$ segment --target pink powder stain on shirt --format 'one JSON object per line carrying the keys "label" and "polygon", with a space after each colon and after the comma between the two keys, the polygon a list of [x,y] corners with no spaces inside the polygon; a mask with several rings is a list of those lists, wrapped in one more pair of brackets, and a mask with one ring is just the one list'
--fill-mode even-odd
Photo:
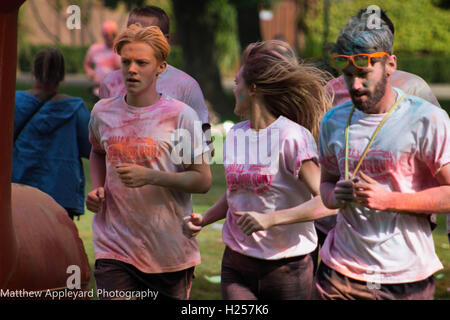
{"label": "pink powder stain on shirt", "polygon": [[[314,144],[305,141],[314,141],[310,132],[285,117],[281,117],[271,124],[269,130],[279,130],[277,143],[271,143],[271,153],[277,155],[277,166],[251,161],[249,155],[254,145],[259,143],[259,139],[264,135],[253,135],[250,144],[236,144],[236,137],[247,130],[251,130],[249,121],[244,121],[237,124],[228,132],[226,138],[228,142],[224,151],[225,175],[227,183],[227,202],[229,208],[223,230],[223,241],[231,249],[246,255],[262,259],[279,259],[307,254],[315,249],[317,242],[314,225],[310,222],[279,226],[256,232],[248,236],[244,234],[237,224],[238,217],[232,213],[238,211],[254,211],[262,213],[268,213],[289,207],[293,207],[311,199],[311,194],[307,187],[292,172],[298,164],[312,156],[317,157],[317,151]],[[239,150],[231,152],[226,149],[235,147]],[[241,160],[246,160],[243,164]]]}
{"label": "pink powder stain on shirt", "polygon": [[[443,267],[433,249],[433,241],[427,215],[408,215],[387,211],[371,210],[356,203],[352,203],[340,209],[336,225],[331,230],[321,251],[322,260],[329,266],[348,277],[364,281],[371,281],[381,276],[382,283],[402,283],[422,280]],[[385,124],[361,165],[360,170],[374,179],[388,190],[409,193],[417,192],[437,185],[437,181],[433,176],[437,168],[450,159],[450,151],[444,137],[438,145],[436,136],[448,136],[448,118],[443,111],[412,96],[407,96],[395,111],[397,115]],[[332,116],[322,124],[322,137],[329,136],[321,142],[321,164],[342,179],[344,175],[344,133],[350,102],[329,111]],[[366,124],[375,118],[371,116],[364,116],[351,123],[359,130],[353,134],[349,150],[349,172],[353,172],[370,137],[373,133],[375,125],[361,125],[360,119]],[[399,130],[412,127],[418,130],[398,134]],[[440,123],[432,121],[433,116],[447,119]],[[378,267],[377,275],[370,267]],[[398,97],[404,93],[398,90]],[[423,126],[430,125],[428,129]]]}
{"label": "pink powder stain on shirt", "polygon": [[235,192],[239,190],[244,190],[249,191],[256,194],[262,194],[266,191],[270,189],[273,179],[273,175],[267,175],[256,173],[251,172],[243,173],[235,173],[227,170],[226,178],[227,186],[228,191]]}
{"label": "pink powder stain on shirt", "polygon": [[[98,147],[106,153],[107,171],[105,187],[106,201],[102,210],[94,216],[93,224],[95,259],[105,258],[116,259],[133,265],[140,270],[147,273],[159,273],[179,271],[200,264],[200,255],[195,239],[189,239],[182,232],[183,218],[192,212],[192,201],[190,195],[184,192],[151,185],[147,185],[137,188],[128,188],[122,182],[114,166],[123,162],[139,164],[157,170],[171,172],[179,172],[185,169],[182,164],[173,163],[170,152],[174,146],[168,126],[163,122],[159,122],[158,118],[167,116],[155,108],[131,108],[123,99],[112,98],[100,100],[93,109],[89,129],[92,140],[97,142]],[[179,101],[163,96],[158,105],[162,109],[169,111],[172,107],[178,114],[177,124],[182,124],[194,137],[195,133],[190,124],[198,119],[195,113]]]}
{"label": "pink powder stain on shirt", "polygon": [[125,137],[118,136],[114,137],[110,137],[107,142],[107,159],[112,165],[116,166],[120,164],[126,163],[143,165],[149,167],[148,163],[154,161],[161,156],[161,151],[159,145],[152,138],[148,137],[141,138],[137,137]]}

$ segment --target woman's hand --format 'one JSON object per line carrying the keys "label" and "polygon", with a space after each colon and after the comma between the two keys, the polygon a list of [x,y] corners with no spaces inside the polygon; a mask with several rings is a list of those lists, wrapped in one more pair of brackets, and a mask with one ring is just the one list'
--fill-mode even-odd
{"label": "woman's hand", "polygon": [[183,231],[184,234],[189,238],[195,237],[202,229],[203,223],[203,217],[201,214],[193,213],[192,214],[184,218]]}
{"label": "woman's hand", "polygon": [[246,212],[234,212],[235,215],[240,217],[237,222],[237,224],[243,232],[247,235],[249,235],[256,231],[265,230],[269,228],[274,224],[273,219],[271,213],[260,213],[252,211]]}

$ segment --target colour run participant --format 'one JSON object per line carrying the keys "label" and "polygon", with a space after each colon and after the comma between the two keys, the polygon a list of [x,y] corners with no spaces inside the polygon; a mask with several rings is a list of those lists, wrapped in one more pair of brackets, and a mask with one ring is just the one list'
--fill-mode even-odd
{"label": "colour run participant", "polygon": [[369,14],[363,14],[351,18],[338,37],[334,50],[333,62],[336,68],[343,71],[351,99],[327,112],[322,120],[319,138],[319,148],[321,168],[321,196],[326,206],[331,209],[339,209],[336,226],[330,231],[320,252],[321,262],[317,273],[316,284],[318,298],[325,299],[433,299],[435,286],[433,274],[443,267],[436,254],[428,218],[430,213],[445,213],[450,211],[450,123],[447,113],[442,109],[418,97],[405,93],[401,89],[392,87],[391,78],[396,69],[397,59],[392,53],[393,35],[386,23],[382,21],[379,28],[368,28]]}
{"label": "colour run participant", "polygon": [[[157,86],[157,91],[181,101],[185,103],[196,111],[205,129],[209,128],[209,114],[208,109],[205,103],[203,94],[199,85],[196,80],[184,72],[168,64],[164,72],[158,77]],[[144,6],[133,9],[129,15],[127,26],[136,23],[140,23],[143,27],[150,26],[158,26],[169,41],[170,24],[169,19],[165,11],[158,7],[154,6]],[[126,90],[121,71],[119,70],[111,73],[103,79],[100,88],[100,98],[107,98],[125,94]]]}
{"label": "colour run participant", "polygon": [[324,207],[319,196],[320,172],[314,135],[318,133],[320,118],[330,105],[331,99],[324,87],[323,72],[313,67],[299,64],[292,50],[286,42],[273,40],[250,45],[243,54],[243,63],[236,77],[236,86],[234,90],[236,101],[234,113],[248,120],[236,124],[228,133],[223,152],[227,189],[226,194],[202,215],[194,213],[189,219],[187,233],[194,236],[203,227],[226,217],[223,229],[223,240],[226,246],[222,261],[221,292],[223,299],[311,299],[313,287],[313,260],[310,255],[317,247],[317,237],[312,219],[336,213]]}
{"label": "colour run participant", "polygon": [[120,57],[113,51],[113,43],[118,31],[117,24],[113,21],[105,21],[102,26],[102,36],[105,41],[91,45],[86,54],[83,65],[85,71],[89,79],[94,82],[93,94],[98,97],[99,95],[99,87],[101,82],[106,75],[115,70],[119,70],[121,66],[120,61]]}
{"label": "colour run participant", "polygon": [[[440,106],[436,98],[428,85],[423,79],[416,75],[404,71],[396,70],[391,77],[391,84],[392,86],[400,89],[409,94],[417,96],[437,106]],[[343,75],[340,76],[327,82],[326,89],[332,94],[334,94],[332,105],[334,107],[351,99],[348,88]],[[336,216],[331,216],[326,218],[318,220],[315,223],[319,239],[319,244],[322,245],[328,232],[336,225]],[[394,37],[394,26],[392,22],[383,10],[380,10],[380,19],[386,23],[392,34]],[[358,14],[360,16],[366,12],[366,9],[361,9]],[[435,226],[435,217],[431,216],[432,225]]]}
{"label": "colour run participant", "polygon": [[[88,195],[86,203],[89,210],[96,212],[93,219],[94,246],[96,259],[94,272],[97,288],[104,292],[131,292],[146,290],[158,291],[158,299],[188,299],[195,265],[200,264],[200,254],[195,239],[190,239],[183,234],[184,217],[192,213],[191,193],[206,193],[211,186],[210,166],[202,160],[204,146],[191,141],[201,142],[203,134],[201,128],[196,129],[195,123],[199,121],[196,112],[185,104],[157,91],[156,80],[165,69],[170,47],[160,28],[153,26],[145,28],[133,25],[117,37],[113,48],[122,58],[122,70],[127,94],[100,100],[94,107],[90,124],[90,139],[93,146],[90,159],[92,184],[93,189]],[[178,134],[183,136],[188,147],[180,150],[174,138]],[[175,154],[174,149],[183,152],[182,156]],[[110,295],[98,297],[108,299]]]}
{"label": "colour run participant", "polygon": [[88,158],[91,148],[88,136],[88,126],[90,114],[83,100],[78,97],[72,97],[58,92],[59,84],[64,79],[65,71],[64,58],[61,52],[55,48],[47,48],[37,53],[34,59],[32,72],[35,78],[35,83],[32,89],[16,92],[14,116],[14,138],[12,182],[33,186],[48,194],[60,205],[65,208],[70,218],[84,214],[84,197],[85,179],[81,157]]}

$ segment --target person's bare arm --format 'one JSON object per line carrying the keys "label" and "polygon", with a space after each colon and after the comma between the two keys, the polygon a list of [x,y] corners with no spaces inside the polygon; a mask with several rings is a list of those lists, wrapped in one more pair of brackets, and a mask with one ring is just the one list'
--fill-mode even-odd
{"label": "person's bare arm", "polygon": [[325,207],[320,196],[320,170],[316,163],[311,160],[303,161],[299,174],[299,179],[302,179],[314,197],[311,199],[295,207],[290,208],[269,213],[247,212],[235,212],[234,214],[241,216],[237,223],[245,234],[250,234],[256,231],[265,230],[273,226],[289,224],[310,221],[336,214],[337,210],[331,210]]}
{"label": "person's bare arm", "polygon": [[366,207],[376,210],[383,210],[404,213],[421,213],[426,214],[437,213],[445,214],[450,212],[450,164],[447,164],[438,171],[436,178],[440,184],[440,186],[427,189],[418,192],[412,193],[391,192],[387,190],[381,185],[373,179],[361,172],[360,174],[361,182],[355,184],[355,189],[356,200]]}
{"label": "person's bare arm", "polygon": [[225,193],[214,205],[203,214],[193,213],[189,216],[185,218],[185,223],[183,231],[188,237],[192,237],[197,235],[201,230],[204,227],[217,221],[224,219],[228,210],[227,198]]}
{"label": "person's bare arm", "polygon": [[90,173],[92,184],[92,191],[88,193],[86,200],[86,205],[88,209],[93,212],[98,212],[103,204],[105,197],[105,192],[104,187],[106,176],[106,169],[105,154],[94,151],[96,150],[91,149],[89,160],[90,166]]}
{"label": "person's bare arm", "polygon": [[155,185],[168,188],[171,188],[189,193],[207,193],[210,187],[212,179],[209,165],[205,162],[198,164],[194,161],[185,171],[179,172],[169,172],[157,170],[134,164],[122,164],[117,167],[117,171],[122,182],[128,187],[134,188],[146,185]]}

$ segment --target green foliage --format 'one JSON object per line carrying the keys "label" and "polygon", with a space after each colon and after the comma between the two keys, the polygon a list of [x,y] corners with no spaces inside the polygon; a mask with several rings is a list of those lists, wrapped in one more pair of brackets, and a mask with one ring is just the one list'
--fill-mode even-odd
{"label": "green foliage", "polygon": [[431,83],[450,83],[450,55],[432,55],[428,56],[424,55],[417,56],[406,53],[397,53],[398,63],[397,69],[407,71],[414,74],[420,75],[426,82]]}
{"label": "green foliage", "polygon": [[233,72],[240,55],[239,46],[239,42],[237,36],[237,15],[235,7],[231,5],[229,0],[213,0],[209,2],[208,9],[208,14],[215,22],[215,28],[216,32],[215,43],[217,58],[218,63],[219,61],[219,68],[222,74]]}
{"label": "green foliage", "polygon": [[126,5],[127,9],[129,10],[134,7],[139,7],[145,5],[146,0],[126,0],[128,1],[120,0],[103,0],[104,5],[112,9],[116,9],[119,4],[121,2]]}
{"label": "green foliage", "polygon": [[[89,46],[80,46],[58,45],[52,47],[57,47],[63,54],[65,61],[66,74],[73,73],[83,74],[85,72],[83,68],[83,61]],[[18,59],[19,69],[23,72],[31,72],[33,60],[36,53],[43,49],[51,46],[47,45],[22,45],[21,50],[20,48]],[[183,62],[182,51],[180,47],[174,44],[171,48],[171,52],[168,58],[168,63],[180,69],[183,69]]]}
{"label": "green foliage", "polygon": [[280,0],[230,0],[230,3],[236,7],[237,8],[241,7],[258,5],[263,7],[265,8],[269,8],[273,5],[277,3]]}
{"label": "green foliage", "polygon": [[[387,12],[389,18],[393,21],[395,28],[395,32],[394,51],[405,52],[417,52],[446,54],[450,54],[450,26],[448,22],[450,19],[450,11],[439,8],[433,5],[432,0],[419,0],[404,2],[393,0],[336,0],[330,2],[330,10],[329,14],[330,18],[329,35],[328,41],[334,42],[337,38],[341,29],[344,27],[348,18],[355,15],[359,9],[367,8],[371,5],[376,5]],[[306,19],[309,30],[312,36],[317,38],[319,43],[323,43],[323,5],[318,5],[315,11],[310,14]]]}
{"label": "green foliage", "polygon": [[439,7],[446,9],[450,9],[450,0],[433,0],[433,4]]}
{"label": "green foliage", "polygon": [[[326,43],[335,42],[340,32],[350,17],[355,15],[358,11],[371,5],[376,5],[385,10],[395,27],[394,53],[398,56],[398,68],[421,76],[428,82],[450,82],[450,67],[448,63],[450,55],[450,10],[443,9],[435,5],[433,0],[419,0],[404,2],[393,0],[335,0],[330,2],[329,15],[329,35]],[[324,54],[323,47],[324,26],[323,17],[324,7],[322,2],[318,2],[317,6],[309,12],[304,22],[307,26],[306,49],[303,54],[305,58],[319,58]]]}
{"label": "green foliage", "polygon": [[171,45],[170,53],[167,59],[167,63],[179,69],[183,70],[184,68],[183,58],[183,54],[181,46],[177,45]]}
{"label": "green foliage", "polygon": [[65,64],[66,74],[71,73],[84,73],[83,65],[83,61],[89,46],[80,46],[58,45],[54,46],[48,45],[32,45],[28,44],[22,46],[18,56],[19,69],[23,72],[31,72],[32,68],[33,60],[36,53],[46,48],[51,47],[55,47],[59,49],[62,53],[65,60]]}
{"label": "green foliage", "polygon": [[[419,0],[412,2],[408,2],[408,7],[398,1],[388,0],[380,0],[376,1],[370,0],[340,0],[331,2],[330,9],[330,17],[333,17],[330,22],[330,34],[329,41],[335,41],[340,31],[350,16],[355,15],[358,10],[374,4],[387,11],[396,28],[394,50],[413,52],[415,51],[434,52],[449,52],[450,34],[448,24],[443,22],[450,20],[450,13],[437,8],[432,5],[430,0]],[[317,16],[308,18],[308,23],[311,27],[311,33],[322,41],[323,33],[323,7],[317,7],[318,12]]]}

